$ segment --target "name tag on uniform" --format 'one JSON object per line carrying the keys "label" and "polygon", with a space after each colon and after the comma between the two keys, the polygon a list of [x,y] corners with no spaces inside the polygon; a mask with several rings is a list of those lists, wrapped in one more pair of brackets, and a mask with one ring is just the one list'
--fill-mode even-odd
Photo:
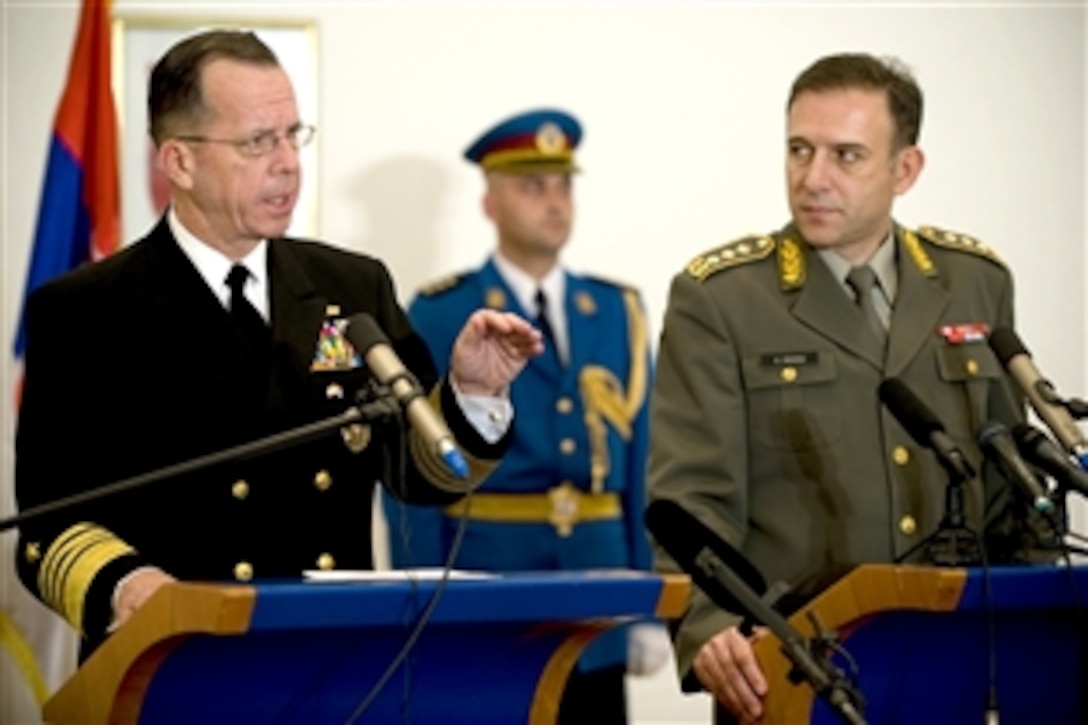
{"label": "name tag on uniform", "polygon": [[761,366],[766,367],[782,367],[789,366],[794,367],[817,364],[819,361],[819,354],[815,352],[780,352],[778,353],[772,353],[761,356],[760,361]]}

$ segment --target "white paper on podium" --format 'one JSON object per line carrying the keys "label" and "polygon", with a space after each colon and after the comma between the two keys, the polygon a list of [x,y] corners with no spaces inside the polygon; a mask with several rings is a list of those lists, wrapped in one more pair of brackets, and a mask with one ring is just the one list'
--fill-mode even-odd
{"label": "white paper on podium", "polygon": [[[304,571],[304,580],[317,583],[363,581],[382,582],[421,581],[436,581],[442,578],[445,570],[440,567],[397,570],[310,570]],[[489,579],[498,578],[498,574],[488,572],[451,569],[448,576],[450,580],[460,580]]]}

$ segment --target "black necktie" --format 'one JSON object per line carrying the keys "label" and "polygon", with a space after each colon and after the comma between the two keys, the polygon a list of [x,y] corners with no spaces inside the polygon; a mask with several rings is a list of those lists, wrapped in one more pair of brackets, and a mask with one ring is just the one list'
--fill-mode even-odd
{"label": "black necktie", "polygon": [[853,289],[856,295],[856,302],[866,321],[867,326],[876,342],[880,357],[883,357],[887,339],[887,330],[875,307],[873,300],[873,289],[877,282],[874,270],[867,265],[853,267],[847,276],[847,282]]}
{"label": "black necktie", "polygon": [[243,336],[256,350],[270,342],[269,328],[260,314],[245,296],[244,291],[245,284],[250,274],[249,270],[243,265],[235,264],[231,269],[227,277],[226,282],[231,292],[229,303],[229,313],[232,320]]}
{"label": "black necktie", "polygon": [[559,358],[558,352],[553,329],[548,316],[547,298],[543,290],[539,288],[534,299],[537,306],[537,314],[535,320],[535,325],[543,334],[546,346],[558,360]]}

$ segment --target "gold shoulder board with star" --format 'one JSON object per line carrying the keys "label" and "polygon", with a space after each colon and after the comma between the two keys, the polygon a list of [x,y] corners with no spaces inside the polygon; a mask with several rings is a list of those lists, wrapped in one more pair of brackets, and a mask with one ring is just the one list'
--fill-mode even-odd
{"label": "gold shoulder board with star", "polygon": [[722,270],[762,259],[770,255],[775,247],[774,238],[768,235],[761,236],[749,236],[738,239],[699,255],[690,262],[685,269],[688,275],[701,282]]}
{"label": "gold shoulder board with star", "polygon": [[1004,267],[1004,261],[991,248],[980,241],[968,235],[927,225],[919,227],[918,233],[921,238],[940,247],[970,253],[987,259]]}
{"label": "gold shoulder board with star", "polygon": [[419,295],[426,297],[432,297],[454,288],[458,285],[465,276],[463,273],[456,273],[424,284],[419,290]]}

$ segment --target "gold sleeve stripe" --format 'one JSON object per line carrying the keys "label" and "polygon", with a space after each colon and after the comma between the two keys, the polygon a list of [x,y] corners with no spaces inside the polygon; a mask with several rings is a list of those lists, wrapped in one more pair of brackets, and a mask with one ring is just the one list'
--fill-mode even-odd
{"label": "gold sleeve stripe", "polygon": [[133,550],[105,529],[86,523],[72,527],[56,540],[47,552],[39,573],[39,583],[44,599],[76,629],[82,631],[83,601],[91,582],[100,569],[114,559]]}
{"label": "gold sleeve stripe", "polygon": [[70,546],[71,541],[74,537],[83,535],[88,529],[88,525],[83,523],[70,527],[55,539],[47,552],[47,558],[43,560],[38,573],[38,580],[39,590],[44,601],[51,603],[58,600],[55,583],[60,579],[56,575],[65,565],[65,553],[71,551]]}
{"label": "gold sleeve stripe", "polygon": [[[422,475],[437,488],[456,493],[464,493],[477,487],[498,464],[498,462],[476,458],[462,449],[461,452],[469,468],[469,476],[467,480],[460,479],[451,472],[439,453],[430,446],[413,427],[409,433],[409,451]],[[435,385],[427,400],[441,417],[441,398],[440,385]]]}
{"label": "gold sleeve stripe", "polygon": [[437,488],[456,493],[465,493],[476,488],[490,473],[497,466],[498,462],[478,458],[460,449],[469,468],[469,476],[466,481],[455,476],[448,468],[437,452],[433,451],[419,434],[413,429],[408,437],[411,454],[423,476]]}
{"label": "gold sleeve stripe", "polygon": [[57,553],[55,564],[51,567],[53,575],[50,583],[51,587],[50,595],[53,601],[63,602],[63,585],[72,569],[78,564],[83,553],[99,543],[110,540],[113,536],[106,530],[82,524],[76,531],[69,530],[71,534],[66,541],[56,548]]}
{"label": "gold sleeve stripe", "polygon": [[43,600],[59,613],[78,631],[83,632],[83,618],[85,597],[96,575],[109,563],[134,551],[132,547],[104,528],[88,523],[80,523],[68,529],[54,541],[44,556],[38,577],[38,582]]}

